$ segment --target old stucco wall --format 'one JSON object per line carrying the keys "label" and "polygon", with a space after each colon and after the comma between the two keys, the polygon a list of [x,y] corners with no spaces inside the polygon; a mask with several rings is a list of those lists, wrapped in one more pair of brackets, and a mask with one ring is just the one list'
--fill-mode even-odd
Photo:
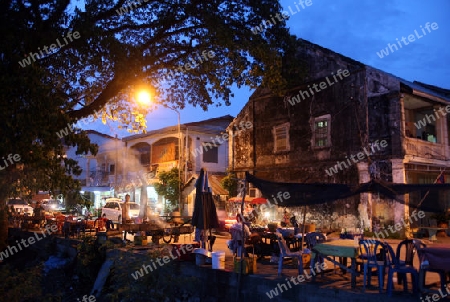
{"label": "old stucco wall", "polygon": [[[320,182],[358,184],[369,180],[373,177],[392,181],[392,160],[402,157],[401,139],[398,133],[402,133],[401,124],[400,85],[398,79],[390,75],[313,44],[306,42],[299,48],[298,54],[303,58],[309,74],[282,97],[272,96],[268,90],[257,90],[233,122],[238,125],[241,121],[251,121],[254,127],[233,140],[231,148],[233,157],[230,168],[237,172],[249,171],[261,178],[281,182]],[[382,215],[374,212],[371,194],[363,194],[342,201],[332,203],[329,217],[337,213],[340,227],[356,227],[355,224],[371,227],[372,215],[385,216],[390,220],[397,221],[404,216],[405,207],[383,211]],[[315,148],[312,141],[314,117],[330,115],[331,145],[323,148]],[[386,142],[387,146],[362,159],[356,164],[350,161],[348,167],[339,170],[335,173],[325,173],[330,168],[371,146],[376,140]],[[289,151],[276,152],[274,146],[274,126],[289,125]],[[326,87],[318,92],[310,89],[322,82],[327,82]],[[340,78],[335,77],[338,71],[348,70],[349,76]],[[298,97],[299,102],[292,102],[293,97]],[[305,91],[312,92],[307,97]],[[347,207],[343,215],[343,206]]]}

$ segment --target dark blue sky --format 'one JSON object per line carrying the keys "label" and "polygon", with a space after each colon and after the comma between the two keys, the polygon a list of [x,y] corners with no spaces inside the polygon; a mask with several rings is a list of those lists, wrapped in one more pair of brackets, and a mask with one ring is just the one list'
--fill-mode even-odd
{"label": "dark blue sky", "polygon": [[[421,1],[417,0],[391,0],[387,1],[359,0],[340,0],[336,1],[322,0],[310,0],[310,7],[305,4],[301,5],[300,0],[282,0],[281,4],[290,17],[287,24],[292,34],[366,64],[390,73],[410,81],[415,80],[450,89],[450,42],[450,1],[446,0]],[[229,114],[236,117],[252,93],[249,89],[245,88],[239,90],[235,89],[235,96],[230,107],[212,107],[206,112],[199,108],[194,108],[189,105],[181,111],[181,123],[196,121]],[[168,109],[161,108],[147,115],[148,130],[156,129],[177,124],[177,113]],[[112,135],[117,134],[121,137],[128,134],[118,130],[115,124],[109,121],[107,126],[97,122],[88,128]],[[425,28],[426,22],[437,23],[437,29],[430,28],[431,33]],[[414,42],[408,41],[408,35],[413,35]],[[380,56],[382,48],[389,54]],[[397,44],[397,50],[392,45]],[[404,37],[406,42],[400,41]],[[387,47],[391,43],[391,50]],[[402,45],[401,49],[398,44]]]}

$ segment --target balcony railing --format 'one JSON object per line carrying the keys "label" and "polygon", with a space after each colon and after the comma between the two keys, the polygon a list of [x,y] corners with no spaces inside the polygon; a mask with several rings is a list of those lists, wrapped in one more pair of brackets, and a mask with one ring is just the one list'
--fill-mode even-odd
{"label": "balcony railing", "polygon": [[449,157],[446,153],[446,146],[442,144],[429,142],[421,139],[411,138],[405,137],[404,142],[404,146],[406,155],[410,155],[429,159],[433,159],[444,160]]}

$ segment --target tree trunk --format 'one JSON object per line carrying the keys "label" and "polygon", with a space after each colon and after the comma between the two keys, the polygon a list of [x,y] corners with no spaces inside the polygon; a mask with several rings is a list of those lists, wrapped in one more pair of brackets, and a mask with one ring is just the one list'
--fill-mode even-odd
{"label": "tree trunk", "polygon": [[0,208],[0,251],[2,251],[7,247],[8,231],[8,219],[7,210],[6,206]]}

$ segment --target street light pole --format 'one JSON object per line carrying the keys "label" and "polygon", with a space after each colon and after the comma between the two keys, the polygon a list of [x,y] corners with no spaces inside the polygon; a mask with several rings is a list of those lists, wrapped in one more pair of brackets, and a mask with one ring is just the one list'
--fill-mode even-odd
{"label": "street light pole", "polygon": [[178,144],[179,152],[177,168],[178,168],[179,188],[178,208],[181,214],[181,202],[182,198],[181,189],[182,185],[181,176],[181,172],[182,152],[182,138],[181,129],[180,116],[180,112],[175,108],[171,107],[167,105],[163,105],[163,106],[176,112],[178,116]]}
{"label": "street light pole", "polygon": [[[182,152],[183,148],[182,143],[181,124],[180,121],[180,112],[175,108],[167,105],[167,104],[159,103],[163,106],[176,112],[178,116],[178,147],[179,151],[178,162],[177,166],[178,166],[179,189],[179,191],[178,208],[181,213],[181,188],[182,184],[181,177],[181,170]],[[150,102],[151,97],[149,92],[144,90],[141,90],[137,95],[137,101],[142,104],[149,104]]]}

